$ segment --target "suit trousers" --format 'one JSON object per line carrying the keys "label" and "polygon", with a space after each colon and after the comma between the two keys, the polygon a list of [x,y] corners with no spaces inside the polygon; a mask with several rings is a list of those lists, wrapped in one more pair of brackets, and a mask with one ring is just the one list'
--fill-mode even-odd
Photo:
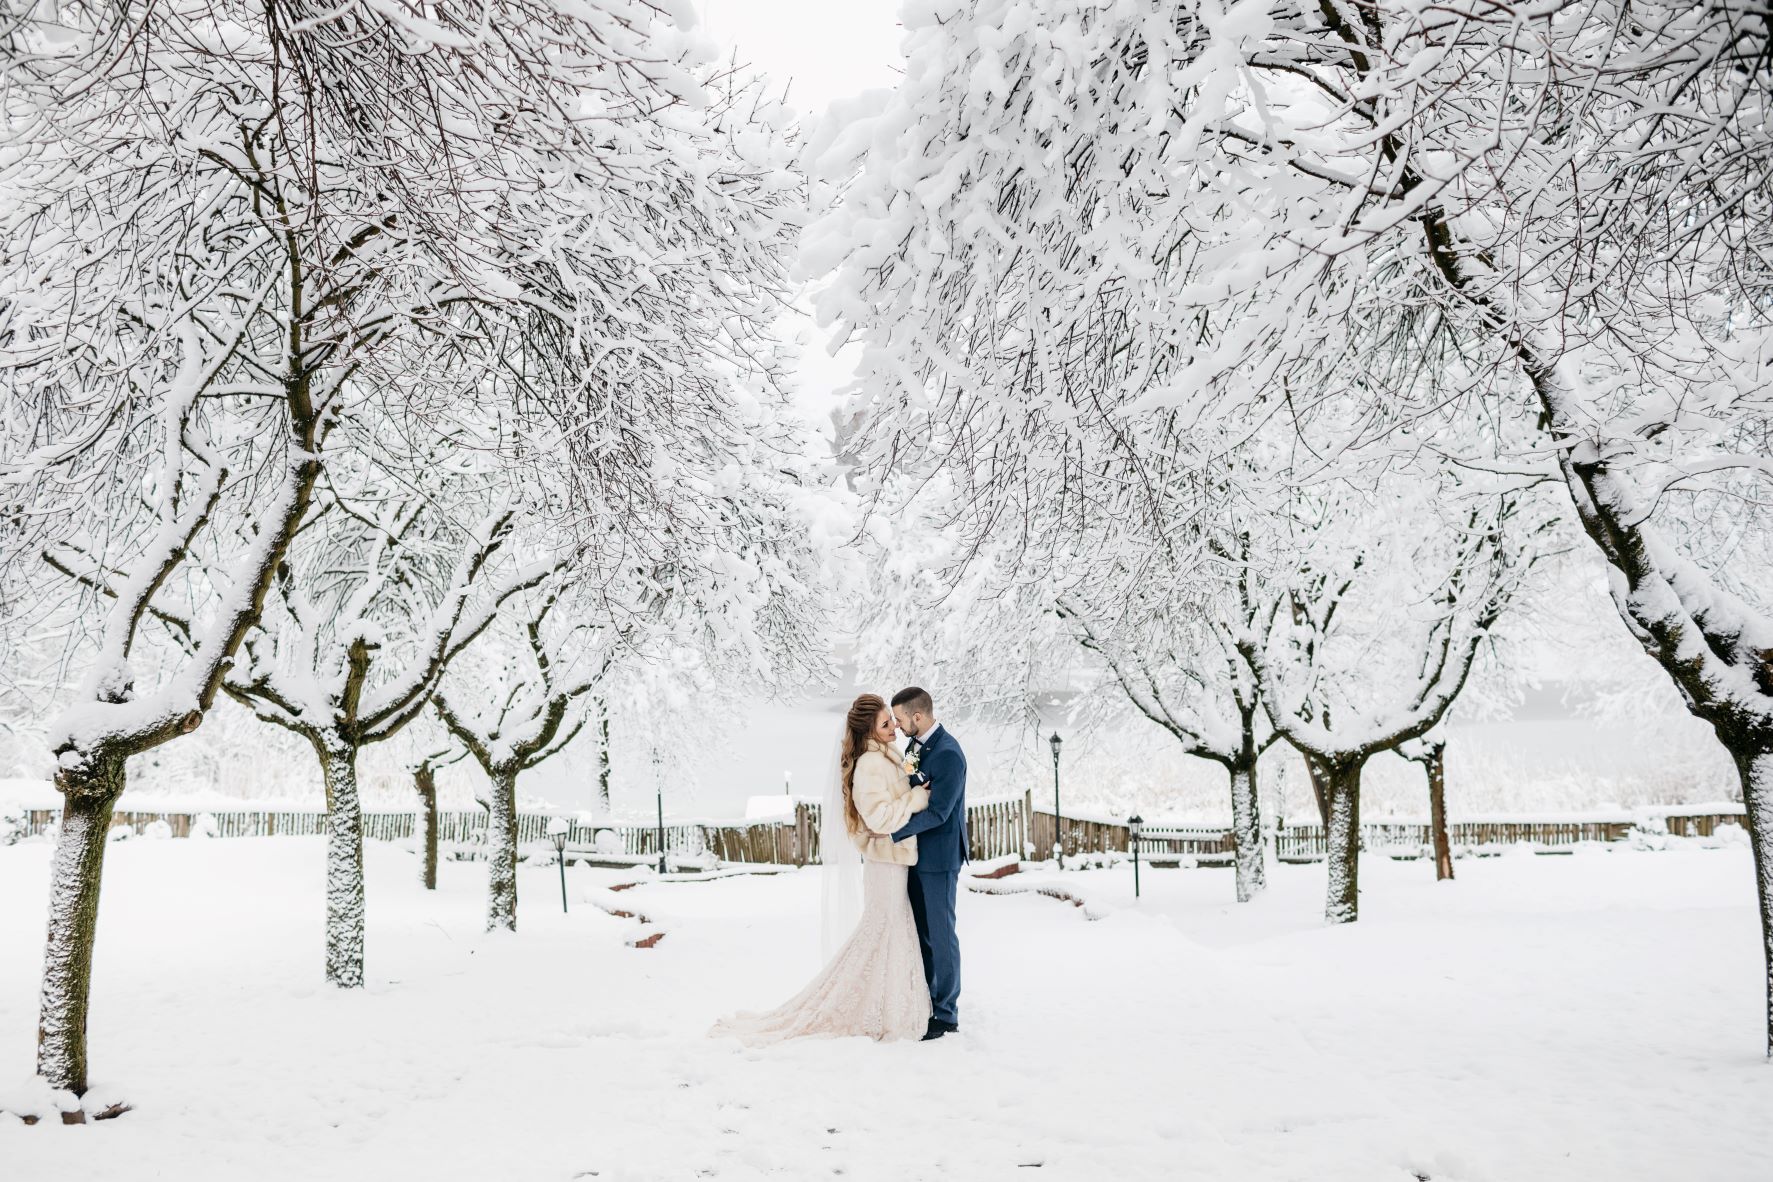
{"label": "suit trousers", "polygon": [[913,866],[908,877],[908,891],[920,943],[926,981],[930,989],[933,1018],[958,1025],[958,1000],[960,993],[960,954],[956,918],[959,869],[923,871]]}

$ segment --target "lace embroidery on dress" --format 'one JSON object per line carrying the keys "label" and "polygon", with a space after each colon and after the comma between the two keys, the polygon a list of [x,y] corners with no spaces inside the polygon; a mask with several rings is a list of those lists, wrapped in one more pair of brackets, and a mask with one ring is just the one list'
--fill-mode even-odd
{"label": "lace embroidery on dress", "polygon": [[878,1041],[922,1037],[931,1014],[931,1004],[907,888],[907,866],[870,861],[864,866],[864,909],[854,933],[809,985],[782,1006],[766,1013],[740,1013],[719,1021],[711,1034],[736,1037],[750,1045],[764,1045],[795,1037],[865,1035]]}

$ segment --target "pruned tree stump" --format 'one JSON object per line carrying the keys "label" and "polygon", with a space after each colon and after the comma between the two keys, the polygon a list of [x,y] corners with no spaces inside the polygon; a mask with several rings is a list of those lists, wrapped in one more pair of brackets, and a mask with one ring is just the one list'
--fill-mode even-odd
{"label": "pruned tree stump", "polygon": [[[90,1121],[112,1120],[132,1110],[132,1105],[119,1101],[90,1112],[83,1108],[57,1111],[62,1126],[86,1125]],[[24,1125],[34,1126],[44,1122],[44,1115],[34,1112],[12,1112]],[[0,1109],[0,1118],[10,1114]]]}

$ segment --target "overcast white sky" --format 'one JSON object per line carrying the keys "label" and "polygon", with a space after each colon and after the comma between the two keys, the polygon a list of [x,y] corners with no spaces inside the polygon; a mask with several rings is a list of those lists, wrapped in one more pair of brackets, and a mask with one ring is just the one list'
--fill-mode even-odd
{"label": "overcast white sky", "polygon": [[695,0],[705,32],[727,47],[738,47],[741,59],[779,81],[790,81],[789,101],[807,111],[822,112],[832,99],[895,84],[900,34],[897,19],[899,0]]}
{"label": "overcast white sky", "polygon": [[[830,102],[868,90],[896,85],[900,58],[899,0],[696,0],[702,32],[721,45],[723,58],[737,49],[739,61],[769,76],[779,86],[786,85],[790,104],[815,116],[823,115]],[[808,419],[824,425],[833,406],[832,391],[847,385],[853,376],[857,350],[851,347],[836,357],[826,355],[825,337],[806,315],[782,326],[782,331],[798,340],[803,349],[796,370],[797,402]]]}

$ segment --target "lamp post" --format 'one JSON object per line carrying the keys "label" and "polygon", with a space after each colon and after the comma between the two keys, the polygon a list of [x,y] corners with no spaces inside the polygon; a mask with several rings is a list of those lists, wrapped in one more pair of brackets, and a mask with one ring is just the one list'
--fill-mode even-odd
{"label": "lamp post", "polygon": [[667,873],[667,864],[662,803],[662,775],[660,754],[655,747],[652,756],[655,779],[657,814],[657,839],[659,851],[658,874],[663,875]]}
{"label": "lamp post", "polygon": [[1140,883],[1139,844],[1143,822],[1141,817],[1136,814],[1129,818],[1128,826],[1135,880],[1135,898],[1140,897]]}
{"label": "lamp post", "polygon": [[1059,769],[1062,740],[1060,735],[1055,731],[1049,739],[1052,752],[1054,771],[1054,841],[1053,845],[1055,865],[1058,870],[1063,871],[1063,851],[1060,809],[1060,790]]}
{"label": "lamp post", "polygon": [[569,823],[563,818],[556,817],[549,822],[548,833],[556,850],[560,876],[563,913],[568,912],[568,904],[566,883],[564,854],[570,829]]}

